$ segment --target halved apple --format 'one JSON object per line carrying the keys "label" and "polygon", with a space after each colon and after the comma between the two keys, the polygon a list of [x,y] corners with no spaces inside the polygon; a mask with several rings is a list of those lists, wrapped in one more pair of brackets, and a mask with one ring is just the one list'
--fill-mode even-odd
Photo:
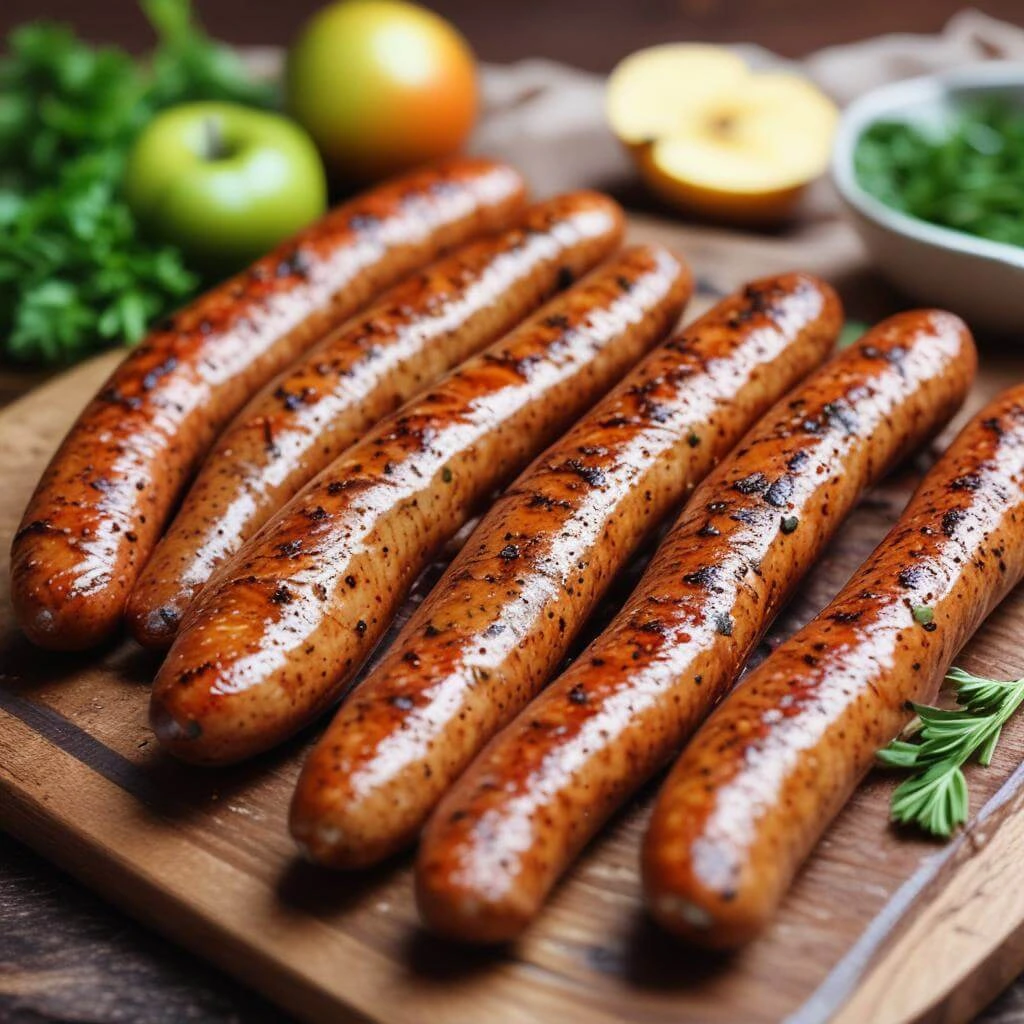
{"label": "halved apple", "polygon": [[648,186],[664,200],[684,210],[731,221],[765,223],[776,222],[790,216],[805,187],[827,167],[838,112],[831,100],[809,81],[797,75],[781,72],[753,73],[737,55],[723,48],[696,44],[670,44],[634,53],[614,70],[608,84],[607,111],[612,129],[631,151]]}

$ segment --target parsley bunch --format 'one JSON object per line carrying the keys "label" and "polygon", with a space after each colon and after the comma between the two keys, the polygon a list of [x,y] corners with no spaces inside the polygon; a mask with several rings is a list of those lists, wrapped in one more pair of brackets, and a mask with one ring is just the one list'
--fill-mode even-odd
{"label": "parsley bunch", "polygon": [[35,22],[16,29],[7,38],[7,53],[0,61],[0,355],[15,361],[49,363],[71,362],[115,341],[134,343],[142,337],[148,323],[190,295],[201,283],[174,248],[149,244],[119,193],[127,154],[136,135],[155,113],[166,106],[195,99],[222,99],[268,107],[275,97],[271,86],[251,81],[236,54],[209,39],[193,21],[188,0],[143,0],[143,9],[158,34],[158,46],[145,66],[115,48],[89,46],[62,25]]}
{"label": "parsley bunch", "polygon": [[857,179],[863,188],[889,206],[917,218],[976,236],[1024,247],[1024,110],[1000,99],[966,105],[946,131],[934,131],[899,122],[883,121],[869,127],[858,141],[854,156]]}

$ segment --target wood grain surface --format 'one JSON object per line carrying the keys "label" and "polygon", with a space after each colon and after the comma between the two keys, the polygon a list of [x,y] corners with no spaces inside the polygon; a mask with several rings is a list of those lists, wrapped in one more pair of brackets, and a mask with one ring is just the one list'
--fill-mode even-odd
{"label": "wood grain surface", "polygon": [[[288,794],[308,736],[251,765],[216,773],[174,765],[157,751],[145,721],[146,685],[156,665],[152,657],[124,642],[90,657],[45,655],[30,648],[12,629],[4,579],[0,614],[0,823],[141,919],[202,954],[305,1019],[470,1022],[568,1019],[726,1022],[794,1020],[895,1021],[929,1014],[936,1020],[966,1020],[1022,967],[1022,911],[1006,898],[1019,875],[1011,851],[1020,831],[1021,774],[1012,774],[1024,755],[1024,721],[1009,730],[991,770],[970,772],[972,796],[983,817],[957,842],[945,848],[891,831],[885,820],[892,780],[879,773],[864,785],[805,870],[772,931],[748,950],[729,959],[700,956],[657,933],[640,914],[635,860],[648,799],[635,803],[587,851],[538,923],[519,944],[498,953],[467,952],[430,939],[416,925],[406,857],[371,873],[332,876],[296,862],[284,825]],[[659,238],[680,247],[697,271],[703,290],[694,312],[748,277],[798,266],[821,272],[840,287],[852,316],[867,320],[888,311],[891,298],[860,270],[860,250],[842,225],[824,223],[795,239],[751,239],[708,229],[683,229],[640,220],[633,227],[634,239]],[[72,417],[116,357],[108,355],[46,385],[0,415],[0,542],[4,548],[40,467]],[[875,491],[859,509],[772,634],[777,641],[822,606],[881,537],[927,462],[926,454]],[[1008,676],[1024,673],[1024,654],[1017,640],[1024,622],[1024,596],[1014,596],[1000,609],[959,661],[970,669]],[[971,405],[1024,376],[1024,360],[991,349]]]}

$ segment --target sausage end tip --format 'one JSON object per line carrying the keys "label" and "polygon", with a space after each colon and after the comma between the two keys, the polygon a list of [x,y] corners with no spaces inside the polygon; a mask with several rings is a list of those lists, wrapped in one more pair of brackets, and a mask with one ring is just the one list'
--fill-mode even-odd
{"label": "sausage end tip", "polygon": [[117,631],[117,619],[109,620],[72,613],[64,614],[47,606],[21,600],[14,594],[14,609],[15,617],[22,631],[32,644],[45,650],[69,652],[83,651],[98,647],[113,637]]}
{"label": "sausage end tip", "polygon": [[133,608],[130,603],[126,616],[128,627],[135,640],[142,646],[148,648],[165,649],[169,647],[177,635],[181,619],[181,609],[171,604],[164,604],[157,608],[148,610]]}
{"label": "sausage end tip", "polygon": [[150,714],[150,725],[158,740],[165,746],[177,754],[182,742],[192,742],[200,738],[202,734],[202,726],[192,718],[182,723],[160,702],[154,700],[151,705]]}

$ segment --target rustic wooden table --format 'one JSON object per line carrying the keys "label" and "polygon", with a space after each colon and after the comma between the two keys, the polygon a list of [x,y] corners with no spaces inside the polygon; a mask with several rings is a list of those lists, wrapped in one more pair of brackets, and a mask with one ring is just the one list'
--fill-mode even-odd
{"label": "rustic wooden table", "polygon": [[[66,1021],[129,1024],[258,1022],[286,1020],[280,1011],[202,962],[122,915],[14,840],[0,836],[0,1020],[14,1024]],[[962,0],[863,0],[855,5],[820,4],[817,0],[645,0],[643,4],[606,0],[441,0],[430,4],[461,25],[482,57],[500,62],[528,55],[546,56],[601,71],[631,49],[666,39],[753,40],[792,57],[819,47],[890,31],[935,31],[962,5]],[[112,0],[86,5],[74,0],[3,0],[0,31],[42,14],[70,21],[87,36],[144,50],[148,32],[133,0]],[[216,35],[239,44],[285,43],[302,15],[320,5],[321,0],[295,0],[287,6],[265,0],[199,0],[204,20]],[[1024,1024],[1024,977],[983,1015],[983,1024]],[[39,383],[43,376],[0,369],[0,406]],[[1021,0],[984,0],[973,5],[999,17],[1020,20]]]}

